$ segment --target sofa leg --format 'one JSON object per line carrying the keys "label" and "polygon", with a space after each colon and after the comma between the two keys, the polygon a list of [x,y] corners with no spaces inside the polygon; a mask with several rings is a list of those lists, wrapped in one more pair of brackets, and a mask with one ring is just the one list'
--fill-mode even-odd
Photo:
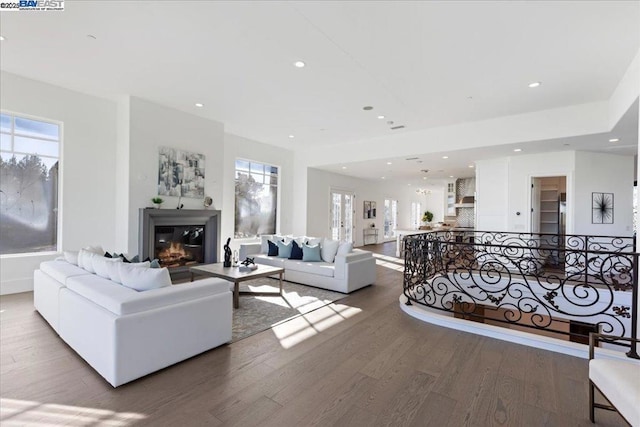
{"label": "sofa leg", "polygon": [[593,383],[589,380],[589,416],[591,423],[595,423],[595,411],[594,392],[594,387]]}

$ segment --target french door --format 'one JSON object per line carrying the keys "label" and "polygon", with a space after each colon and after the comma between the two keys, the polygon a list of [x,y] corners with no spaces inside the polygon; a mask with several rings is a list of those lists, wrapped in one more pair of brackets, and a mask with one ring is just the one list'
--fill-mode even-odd
{"label": "french door", "polygon": [[354,193],[341,190],[332,190],[330,200],[330,227],[332,240],[336,240],[352,242],[353,240],[354,214]]}
{"label": "french door", "polygon": [[397,200],[385,199],[384,212],[384,237],[386,238],[395,237],[395,230],[397,226]]}

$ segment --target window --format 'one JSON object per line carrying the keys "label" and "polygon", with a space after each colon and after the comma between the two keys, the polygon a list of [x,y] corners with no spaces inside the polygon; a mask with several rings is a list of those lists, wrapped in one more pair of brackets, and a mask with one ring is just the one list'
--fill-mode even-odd
{"label": "window", "polygon": [[0,132],[0,255],[52,251],[57,251],[58,176],[60,141],[60,125],[53,123],[2,113]]}
{"label": "window", "polygon": [[262,234],[274,234],[276,230],[278,186],[278,167],[241,159],[237,159],[235,167],[235,238],[252,238]]}
{"label": "window", "polygon": [[412,202],[411,205],[411,212],[410,223],[412,228],[417,229],[419,228],[421,221],[422,215],[423,215],[420,202]]}

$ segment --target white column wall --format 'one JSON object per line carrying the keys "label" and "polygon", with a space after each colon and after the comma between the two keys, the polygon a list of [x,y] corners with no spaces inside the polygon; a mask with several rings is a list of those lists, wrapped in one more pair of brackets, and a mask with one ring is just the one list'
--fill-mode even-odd
{"label": "white column wall", "polygon": [[495,159],[476,161],[476,229],[486,231],[506,231],[508,226],[508,217],[509,165],[509,158],[503,158],[499,159]]}
{"label": "white column wall", "polygon": [[[131,96],[129,123],[130,131],[129,162],[128,166],[129,170],[128,220],[129,228],[127,253],[133,255],[138,253],[138,222],[139,208],[152,206],[151,198],[158,195],[158,177],[159,147],[178,148],[182,150],[203,154],[205,158],[205,194],[213,198],[215,208],[225,210],[222,204],[224,132],[223,124],[137,98]],[[203,209],[203,198],[183,198],[179,201],[187,209]],[[175,209],[178,205],[179,197],[163,196],[163,209]],[[127,159],[118,159],[123,163]]]}

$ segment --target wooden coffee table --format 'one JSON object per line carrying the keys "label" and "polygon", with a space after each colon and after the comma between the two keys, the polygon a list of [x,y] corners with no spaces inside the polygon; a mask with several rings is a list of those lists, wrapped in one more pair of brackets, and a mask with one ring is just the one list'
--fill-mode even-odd
{"label": "wooden coffee table", "polygon": [[[191,281],[193,281],[195,275],[199,275],[224,279],[234,283],[233,298],[233,304],[234,308],[239,308],[239,295],[268,296],[282,296],[282,282],[284,270],[283,268],[264,265],[258,265],[258,269],[247,272],[243,272],[239,271],[239,267],[224,267],[222,262],[221,263],[209,264],[192,267],[189,269],[191,274]],[[246,281],[275,275],[279,275],[279,292],[263,292],[239,291],[239,283]]]}

